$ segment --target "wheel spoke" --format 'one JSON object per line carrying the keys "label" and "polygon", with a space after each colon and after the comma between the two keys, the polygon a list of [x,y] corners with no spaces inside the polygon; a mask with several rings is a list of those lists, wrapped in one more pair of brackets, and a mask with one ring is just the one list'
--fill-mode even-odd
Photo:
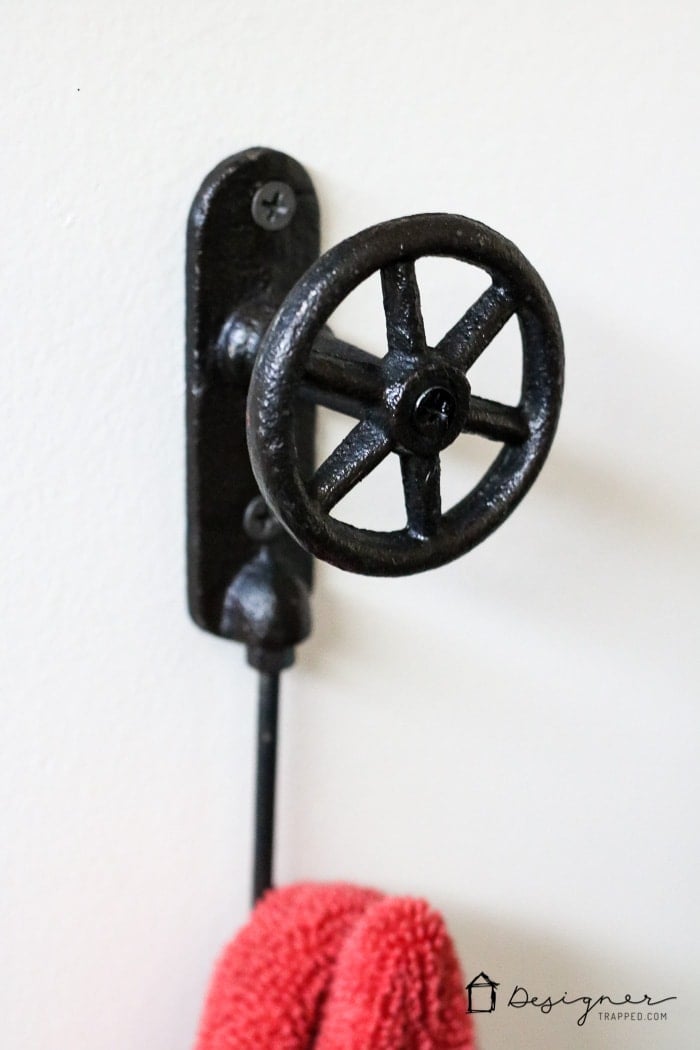
{"label": "wheel spoke", "polygon": [[307,401],[358,420],[364,419],[367,414],[367,406],[366,401],[343,394],[338,394],[333,391],[321,389],[313,385],[305,383],[300,387],[300,397]]}
{"label": "wheel spoke", "polygon": [[[322,404],[336,396],[340,404],[345,399],[370,405],[380,401],[384,385],[380,362],[375,356],[331,336],[323,334],[317,338],[305,371],[303,385],[305,396]],[[354,411],[347,413],[354,415]]]}
{"label": "wheel spoke", "polygon": [[520,407],[504,405],[498,402],[471,395],[466,423],[462,432],[475,433],[493,440],[515,445],[521,444],[529,437],[530,431],[526,415]]}
{"label": "wheel spoke", "polygon": [[410,261],[401,261],[381,269],[381,276],[389,353],[422,354],[426,349],[426,339],[414,263]]}
{"label": "wheel spoke", "polygon": [[464,371],[469,369],[514,313],[516,305],[510,292],[502,286],[492,284],[443,338],[436,347],[436,351],[449,358],[451,362]]}
{"label": "wheel spoke", "polygon": [[428,538],[435,535],[439,528],[441,517],[440,462],[438,454],[427,457],[409,454],[401,454],[401,464],[408,529],[413,534],[421,537]]}
{"label": "wheel spoke", "polygon": [[312,498],[316,499],[324,511],[328,512],[357,484],[366,476],[387,456],[391,449],[391,440],[381,427],[368,418],[357,424],[318,469],[311,482],[310,491]]}

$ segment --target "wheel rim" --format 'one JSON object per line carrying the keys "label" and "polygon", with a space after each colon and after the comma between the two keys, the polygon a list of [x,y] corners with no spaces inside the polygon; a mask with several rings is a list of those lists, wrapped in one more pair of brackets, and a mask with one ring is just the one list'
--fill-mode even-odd
{"label": "wheel rim", "polygon": [[[319,259],[290,292],[269,328],[258,353],[249,391],[249,444],[254,471],[266,499],[287,529],[312,553],[343,568],[371,575],[402,575],[438,566],[472,549],[500,525],[525,495],[542,467],[556,430],[563,386],[563,343],[556,311],[542,279],[515,246],[495,231],[462,216],[419,215],[380,224],[339,244]],[[331,314],[353,289],[379,269],[382,275],[389,348],[383,371],[382,407],[368,403],[366,415],[310,480],[301,477],[296,458],[294,408],[300,388],[308,376],[313,344]],[[455,426],[448,410],[451,398],[460,403],[469,430],[507,442],[482,479],[459,503],[443,513],[439,505],[439,470],[434,467],[440,451],[432,452],[429,439],[424,448],[409,425],[396,437],[404,399],[415,411],[427,393],[437,390],[422,417],[437,436],[434,445],[445,439],[442,426]],[[494,282],[434,348],[426,348],[413,262],[424,256],[449,256],[487,271]],[[400,453],[408,522],[405,529],[383,532],[360,528],[330,517],[330,509],[392,451]],[[505,406],[472,395],[457,383],[455,373],[465,374],[513,313],[518,316],[523,346],[523,377],[519,406]],[[393,362],[408,362],[404,373],[410,381],[413,360],[419,388],[407,395],[398,380],[397,392],[387,393]],[[369,399],[368,378],[357,371],[364,397]],[[406,449],[406,435],[415,447]]]}

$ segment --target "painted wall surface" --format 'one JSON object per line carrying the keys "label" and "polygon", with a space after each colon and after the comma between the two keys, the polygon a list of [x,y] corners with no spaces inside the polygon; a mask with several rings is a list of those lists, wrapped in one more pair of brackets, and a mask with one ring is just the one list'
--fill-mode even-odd
{"label": "painted wall surface", "polygon": [[[495,1013],[478,1021],[482,1050],[695,1048],[700,1020],[698,951],[697,464],[698,319],[700,12],[690,0],[492,3],[377,0],[337,3],[37,1],[4,6],[0,38],[4,156],[2,171],[2,586],[0,1042],[10,1050],[186,1050],[191,1046],[213,959],[247,913],[251,841],[255,682],[238,648],[197,631],[187,617],[184,594],[183,270],[185,217],[200,180],[222,157],[257,143],[288,151],[309,167],[322,201],[325,247],[376,221],[421,210],[455,211],[481,219],[515,241],[541,272],[559,308],[568,354],[565,406],[555,448],[536,487],[506,525],[467,558],[431,574],[394,581],[362,579],[321,567],[315,597],[316,631],[283,689],[277,881],[348,879],[427,898],[445,913],[467,973],[488,972],[503,990]],[[589,1020],[577,1027],[573,1008],[507,1009],[504,998],[516,983],[535,995],[671,997],[665,1022]],[[444,330],[471,300],[459,265],[427,265],[423,289],[429,332]],[[346,306],[337,329],[360,344],[378,337],[377,289]],[[356,498],[355,513],[369,524],[393,513],[395,478],[383,474]],[[513,346],[504,335],[502,357],[484,365],[482,392],[507,395]],[[448,461],[448,487],[455,497],[472,484],[481,460],[467,448]]]}

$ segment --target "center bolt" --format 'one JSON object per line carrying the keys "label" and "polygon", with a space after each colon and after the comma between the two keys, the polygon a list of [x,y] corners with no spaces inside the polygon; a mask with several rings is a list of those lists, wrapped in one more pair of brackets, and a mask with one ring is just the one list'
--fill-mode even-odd
{"label": "center bolt", "polygon": [[413,423],[420,435],[426,438],[441,441],[452,427],[457,406],[456,398],[449,390],[442,387],[435,386],[427,389],[418,398],[413,409]]}

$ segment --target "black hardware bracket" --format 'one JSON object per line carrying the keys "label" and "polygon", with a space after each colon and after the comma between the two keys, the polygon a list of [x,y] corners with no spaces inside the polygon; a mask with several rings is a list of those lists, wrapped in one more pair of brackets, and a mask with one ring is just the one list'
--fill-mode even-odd
{"label": "black hardware bracket", "polygon": [[[503,523],[533,484],[549,452],[559,418],[564,376],[563,341],[556,310],[542,279],[514,244],[485,225],[460,215],[422,214],[390,220],[356,234],[319,257],[319,207],[306,170],[285,154],[259,147],[226,159],[204,180],[190,211],[187,247],[187,467],[189,608],[197,625],[219,636],[246,643],[249,662],[260,671],[254,897],[271,885],[279,673],[293,662],[295,646],[311,633],[310,593],[313,555],[349,571],[394,577],[432,569],[468,552]],[[433,346],[427,344],[415,263],[425,256],[445,256],[486,271],[491,284]],[[402,473],[406,526],[388,533],[354,526],[332,513],[343,498],[390,454]],[[388,345],[382,358],[334,337],[328,325],[335,309],[358,284],[376,274],[380,276]],[[517,405],[502,404],[472,390],[470,370],[511,317],[517,317],[523,350],[521,392]],[[486,438],[500,450],[479,483],[452,507],[442,508],[441,453],[463,434]],[[318,467],[313,463],[317,404],[357,421],[346,437]]]}
{"label": "black hardware bracket", "polygon": [[[266,670],[251,650],[277,650],[278,663],[309,632],[308,593],[312,554],[350,571],[385,576],[404,575],[437,567],[471,550],[503,523],[531,487],[549,452],[559,417],[564,373],[563,341],[555,307],[539,274],[511,241],[474,219],[442,213],[407,216],[376,225],[345,240],[319,258],[319,211],[313,187],[304,169],[289,156],[267,149],[252,149],[224,161],[205,180],[191,210],[188,240],[188,423],[189,591],[192,616],[205,630],[247,642],[252,663]],[[426,340],[415,262],[426,256],[446,256],[486,271],[492,283],[433,347]],[[352,525],[331,513],[344,496],[392,452],[400,464],[406,513],[404,528],[379,533]],[[334,337],[328,326],[334,310],[358,284],[375,274],[380,275],[387,330],[387,351],[382,359]],[[471,389],[471,369],[511,317],[517,317],[522,341],[522,383],[519,403],[505,405]],[[440,455],[459,435],[476,435],[502,447],[480,482],[452,507],[442,508]],[[322,405],[358,421],[342,443],[314,471],[314,405]],[[267,550],[270,565],[254,559]]]}
{"label": "black hardware bracket", "polygon": [[[244,524],[246,510],[260,493],[251,469],[246,436],[246,402],[251,371],[260,338],[286,294],[319,255],[319,208],[314,188],[305,170],[290,157],[270,149],[250,149],[225,160],[207,176],[194,200],[189,216],[186,267],[187,311],[186,375],[187,389],[187,424],[188,596],[191,615],[200,627],[217,635],[251,643],[239,617],[225,613],[227,592],[243,568],[250,565],[269,539]],[[276,559],[309,588],[312,580],[312,558],[286,531],[280,530],[274,541]],[[312,470],[316,410],[312,402],[300,400],[296,408],[296,448],[306,470]]]}

